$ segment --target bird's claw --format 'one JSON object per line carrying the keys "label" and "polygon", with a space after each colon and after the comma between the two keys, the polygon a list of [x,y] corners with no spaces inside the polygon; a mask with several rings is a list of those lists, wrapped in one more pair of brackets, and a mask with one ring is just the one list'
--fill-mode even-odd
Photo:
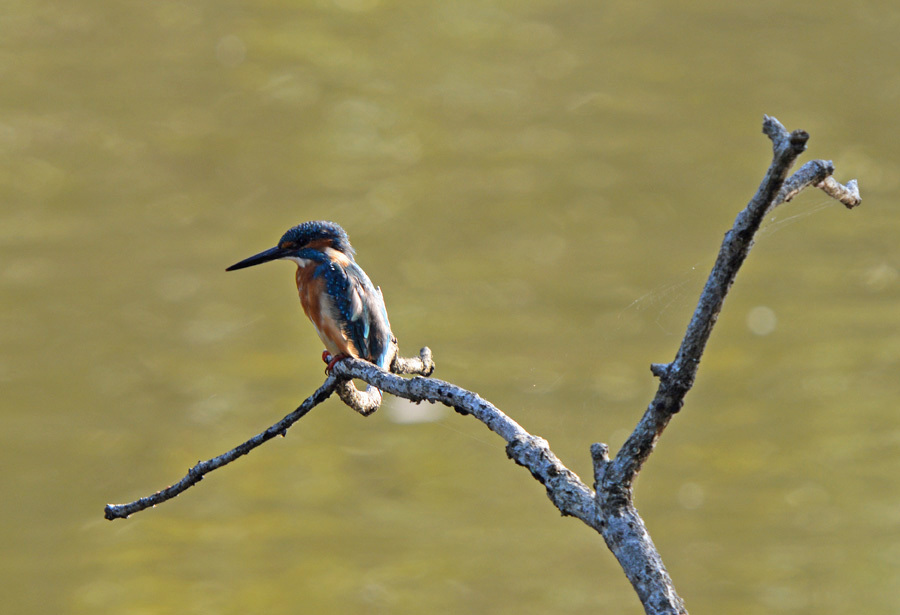
{"label": "bird's claw", "polygon": [[341,353],[333,356],[327,350],[323,352],[322,356],[323,362],[327,363],[325,370],[325,375],[330,375],[331,372],[335,364],[342,360],[349,358],[349,355]]}

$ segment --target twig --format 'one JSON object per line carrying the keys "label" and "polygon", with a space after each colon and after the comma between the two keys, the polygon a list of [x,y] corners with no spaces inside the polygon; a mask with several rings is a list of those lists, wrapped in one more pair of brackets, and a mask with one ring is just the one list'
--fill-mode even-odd
{"label": "twig", "polygon": [[817,185],[818,188],[822,189],[825,193],[841,202],[849,209],[853,208],[860,205],[862,201],[856,179],[850,180],[845,186],[836,181],[834,178],[829,176]]}
{"label": "twig", "polygon": [[765,116],[763,130],[773,142],[773,160],[757,192],[744,210],[739,213],[732,228],[726,234],[713,267],[674,361],[666,365],[656,365],[652,370],[661,379],[657,393],[638,425],[605,472],[605,484],[611,489],[630,491],[633,480],[671,418],[682,406],[685,395],[692,387],[701,357],[728,292],[753,243],[753,237],[767,212],[773,207],[792,164],[804,150],[809,136],[803,131],[788,132],[776,119]]}
{"label": "twig", "polygon": [[[381,403],[381,393],[369,387],[366,392],[359,392],[353,383],[332,373],[319,388],[295,410],[261,433],[217,457],[199,462],[178,482],[151,495],[126,504],[108,504],[105,508],[105,518],[109,520],[126,518],[132,514],[155,506],[173,498],[201,481],[204,475],[232,462],[278,435],[285,436],[288,429],[316,406],[325,401],[333,392],[337,392],[345,403],[365,416],[375,411]],[[392,352],[391,368],[394,373],[431,375],[435,368],[430,349],[422,348],[418,357],[408,358],[400,357],[395,340]]]}
{"label": "twig", "polygon": [[773,208],[791,200],[804,189],[810,186],[820,184],[834,172],[834,167],[832,161],[816,160],[812,160],[804,165],[788,178],[784,182],[771,208]]}
{"label": "twig", "polygon": [[178,482],[151,495],[126,504],[108,504],[105,508],[105,516],[106,520],[123,519],[131,515],[171,499],[201,481],[204,475],[237,459],[278,435],[285,436],[288,428],[331,395],[339,381],[335,376],[328,376],[323,384],[295,410],[267,429],[225,453],[211,459],[199,462],[188,470],[187,474]]}
{"label": "twig", "polygon": [[801,168],[785,181],[774,203],[773,207],[789,201],[807,186],[814,186],[823,190],[826,194],[839,201],[849,209],[859,206],[862,202],[856,179],[851,180],[844,186],[832,177],[834,167],[832,161],[814,160],[804,164]]}

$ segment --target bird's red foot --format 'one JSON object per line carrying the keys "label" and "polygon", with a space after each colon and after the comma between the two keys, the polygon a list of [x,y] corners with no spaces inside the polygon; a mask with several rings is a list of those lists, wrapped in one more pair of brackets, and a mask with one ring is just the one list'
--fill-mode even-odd
{"label": "bird's red foot", "polygon": [[335,364],[344,359],[350,358],[350,356],[342,353],[332,356],[327,350],[323,352],[322,357],[323,361],[327,364],[325,371],[326,374],[330,374]]}

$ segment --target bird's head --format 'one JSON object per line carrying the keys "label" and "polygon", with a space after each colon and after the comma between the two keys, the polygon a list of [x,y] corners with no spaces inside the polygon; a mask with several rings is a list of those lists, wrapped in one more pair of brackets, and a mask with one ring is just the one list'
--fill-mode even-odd
{"label": "bird's head", "polygon": [[339,258],[352,261],[355,252],[350,243],[346,231],[334,222],[324,221],[310,221],[298,225],[285,232],[276,246],[241,261],[227,268],[226,272],[247,267],[278,259],[290,259],[302,265],[307,261],[321,261],[327,259]]}

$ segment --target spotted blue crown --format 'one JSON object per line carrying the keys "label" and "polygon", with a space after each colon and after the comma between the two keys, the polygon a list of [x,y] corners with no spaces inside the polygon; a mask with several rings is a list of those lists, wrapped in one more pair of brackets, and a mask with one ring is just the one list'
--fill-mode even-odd
{"label": "spotted blue crown", "polygon": [[328,221],[308,221],[293,227],[286,231],[279,241],[277,246],[282,247],[292,246],[300,248],[314,241],[321,240],[328,240],[333,248],[342,252],[352,259],[355,252],[350,243],[348,235],[344,229],[336,223]]}

